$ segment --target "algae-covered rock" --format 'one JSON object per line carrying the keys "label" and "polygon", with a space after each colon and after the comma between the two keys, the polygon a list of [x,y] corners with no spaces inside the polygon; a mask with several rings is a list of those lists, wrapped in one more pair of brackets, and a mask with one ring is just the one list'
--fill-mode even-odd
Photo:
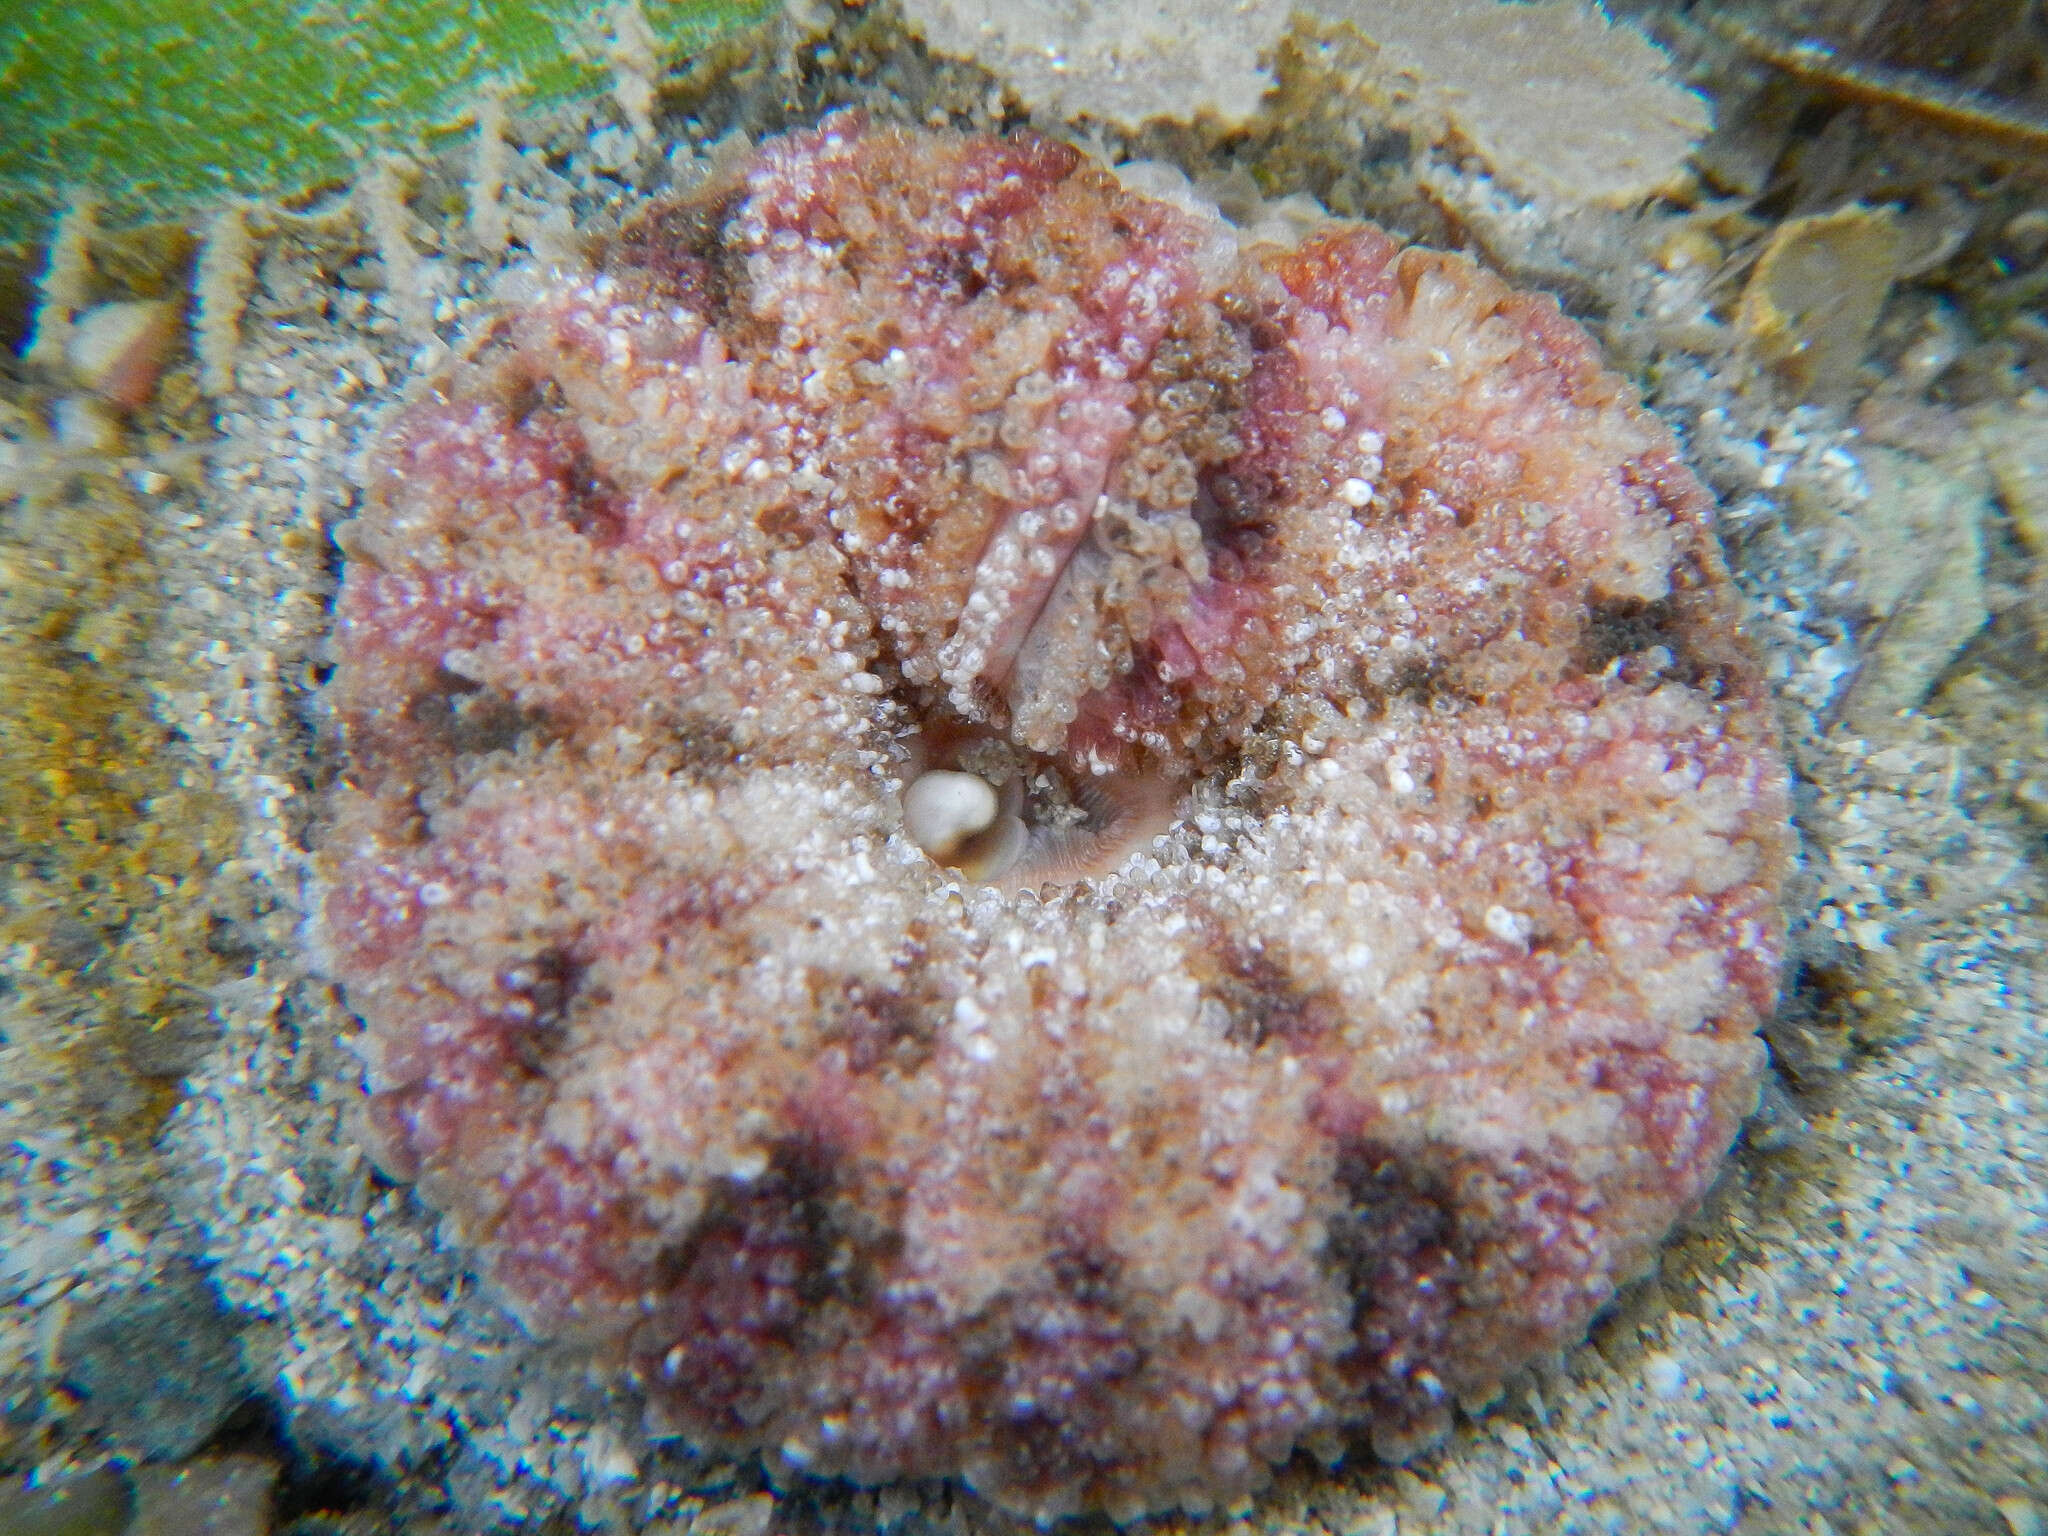
{"label": "algae-covered rock", "polygon": [[[310,186],[348,171],[366,144],[452,124],[488,79],[500,78],[534,97],[552,98],[595,85],[605,64],[607,25],[602,9],[562,0],[479,0],[456,6],[413,0],[358,6],[303,6],[279,0],[21,0],[0,25],[0,94],[7,102],[7,131],[0,135],[0,244],[22,240],[71,187],[91,186],[107,196],[117,217],[172,214],[230,196]],[[682,53],[765,15],[765,0],[645,0],[644,27],[658,48]]]}
{"label": "algae-covered rock", "polygon": [[[192,765],[153,708],[153,692],[166,676],[159,632],[165,600],[158,561],[160,500],[171,493],[170,477],[97,445],[120,430],[85,401],[53,406],[58,432],[45,433],[36,402],[0,407],[0,699],[0,978],[14,1086],[61,1093],[73,1121],[111,1135],[147,1131],[172,1102],[176,1083],[211,1038],[206,988],[236,973],[238,961],[227,949],[236,902],[217,898],[240,835],[231,807]],[[163,438],[176,424],[160,413],[147,434]]]}

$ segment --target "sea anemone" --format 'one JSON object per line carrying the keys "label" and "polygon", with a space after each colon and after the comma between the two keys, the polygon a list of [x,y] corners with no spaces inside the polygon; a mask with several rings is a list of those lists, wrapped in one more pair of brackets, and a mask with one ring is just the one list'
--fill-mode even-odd
{"label": "sea anemone", "polygon": [[668,1431],[862,1481],[944,1474],[1030,1516],[1207,1506],[1257,1487],[1294,1449],[1362,1438],[1395,1457],[1441,1433],[1454,1402],[1575,1338],[1707,1186],[1755,1093],[1781,949],[1787,782],[1697,481],[1576,324],[1464,259],[1334,223],[1289,248],[1257,242],[1193,201],[1145,198],[1062,142],[905,131],[844,114],[776,140],[689,197],[653,204],[574,267],[516,271],[455,364],[419,383],[369,455],[340,598],[329,705],[341,770],[324,815],[319,940],[365,1030],[377,1154],[450,1217],[527,1325],[621,1363]]}

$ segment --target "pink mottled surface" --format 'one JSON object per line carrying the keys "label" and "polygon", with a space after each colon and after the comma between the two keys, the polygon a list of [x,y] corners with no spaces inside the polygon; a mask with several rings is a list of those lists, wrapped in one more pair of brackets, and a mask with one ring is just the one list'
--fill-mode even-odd
{"label": "pink mottled surface", "polygon": [[[1136,196],[1062,144],[905,133],[846,117],[766,144],[732,179],[648,213],[579,271],[534,273],[466,359],[402,410],[371,457],[363,514],[348,530],[330,702],[342,761],[323,839],[322,945],[367,1029],[378,1153],[455,1219],[533,1329],[584,1336],[642,1380],[657,1420],[694,1438],[864,1480],[948,1474],[1027,1514],[1205,1505],[1256,1487],[1298,1446],[1404,1452],[1442,1430],[1451,1401],[1570,1341],[1707,1185],[1753,1096],[1780,955],[1786,781],[1698,488],[1668,438],[1549,298],[1516,293],[1468,261],[1337,224],[1292,251],[1248,244],[1219,219]],[[902,788],[934,766],[1010,783],[1037,853],[999,887],[936,864],[903,830]]]}

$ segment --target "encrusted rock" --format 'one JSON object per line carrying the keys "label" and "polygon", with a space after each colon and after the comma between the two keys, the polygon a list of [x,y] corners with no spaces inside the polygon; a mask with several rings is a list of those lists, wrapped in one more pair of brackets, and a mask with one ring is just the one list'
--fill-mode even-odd
{"label": "encrusted rock", "polygon": [[1256,244],[1198,205],[1145,199],[1062,143],[901,132],[843,115],[777,141],[689,200],[653,207],[576,270],[525,273],[460,364],[419,390],[368,457],[363,515],[348,529],[330,705],[343,764],[324,830],[320,941],[367,1030],[377,1151],[455,1221],[529,1326],[621,1358],[664,1428],[860,1481],[948,1474],[1029,1515],[1207,1505],[1257,1487],[1295,1447],[1361,1437],[1397,1456],[1440,1433],[1454,1400],[1571,1341],[1707,1185],[1754,1095],[1779,961],[1786,779],[1696,481],[1575,324],[1463,259],[1333,224],[1292,249]]}

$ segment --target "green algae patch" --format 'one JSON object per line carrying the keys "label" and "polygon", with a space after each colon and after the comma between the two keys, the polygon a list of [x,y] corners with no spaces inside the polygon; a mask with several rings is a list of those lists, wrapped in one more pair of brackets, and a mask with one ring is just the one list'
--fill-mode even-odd
{"label": "green algae patch", "polygon": [[[453,125],[485,81],[503,78],[532,100],[555,99],[593,86],[604,78],[604,12],[569,0],[389,0],[311,0],[25,0],[0,32],[0,244],[24,240],[70,187],[91,186],[106,196],[116,219],[171,215],[227,197],[308,187],[347,173],[365,145]],[[641,10],[659,48],[677,57],[765,16],[767,0],[645,0]]]}
{"label": "green algae patch", "polygon": [[146,1135],[175,1100],[176,1086],[209,1036],[209,988],[247,969],[231,944],[213,890],[240,845],[240,820],[151,708],[165,598],[150,544],[150,512],[130,477],[104,463],[71,465],[50,448],[51,460],[33,486],[0,504],[0,780],[0,996],[9,1032],[29,1047],[41,1089],[68,1096],[80,1121],[104,1135]]}

